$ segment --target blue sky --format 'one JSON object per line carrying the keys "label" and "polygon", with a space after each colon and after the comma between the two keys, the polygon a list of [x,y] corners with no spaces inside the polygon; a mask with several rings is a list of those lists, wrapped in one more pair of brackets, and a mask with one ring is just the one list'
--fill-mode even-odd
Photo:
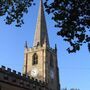
{"label": "blue sky", "polygon": [[[87,49],[86,45],[83,45],[83,46],[79,52],[72,54],[68,54],[68,51],[67,53],[66,49],[68,46],[68,44],[63,41],[62,38],[58,37],[56,34],[58,30],[58,29],[54,27],[54,23],[48,15],[46,13],[46,18],[48,31],[50,43],[51,47],[54,47],[56,43],[57,44],[58,50],[58,60],[60,79],[61,87],[63,88],[67,87],[68,88],[79,88],[81,90],[90,90],[90,54]],[[35,1],[37,4],[29,9],[29,13],[26,15],[24,15],[24,20],[25,24],[20,28],[17,28],[13,25],[9,26],[4,23],[4,18],[2,17],[0,17],[0,65],[3,65],[10,68],[14,69],[14,70],[22,72],[22,70],[24,59],[24,44],[26,40],[27,40],[30,47],[32,47],[34,35],[35,30],[36,26],[36,22],[38,13],[38,10],[39,0],[35,0]]]}

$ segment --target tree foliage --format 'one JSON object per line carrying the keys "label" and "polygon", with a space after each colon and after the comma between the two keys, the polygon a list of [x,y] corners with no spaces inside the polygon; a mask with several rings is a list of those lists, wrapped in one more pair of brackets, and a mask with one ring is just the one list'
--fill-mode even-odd
{"label": "tree foliage", "polygon": [[48,14],[52,14],[52,19],[56,22],[55,27],[59,28],[59,30],[57,34],[57,35],[61,36],[64,40],[65,41],[67,41],[70,45],[71,46],[67,49],[69,53],[75,52],[79,50],[83,43],[88,43],[88,48],[90,52],[90,35],[89,37],[90,33],[90,0],[54,0],[50,3],[48,5],[49,0],[46,0],[46,2],[44,4],[46,8],[46,10]]}
{"label": "tree foliage", "polygon": [[[69,53],[75,52],[79,50],[80,50],[80,49],[83,44],[83,43],[87,43],[88,45],[88,49],[90,52],[90,0],[51,0],[53,1],[49,0],[45,0],[44,5],[46,9],[46,11],[48,14],[52,14],[52,20],[54,20],[56,22],[55,27],[59,30],[57,34],[57,35],[62,37],[64,40],[65,41],[69,43],[70,45],[71,46],[67,49]],[[14,22],[16,22],[16,26],[19,27],[23,24],[24,24],[23,19],[23,17],[24,13],[28,13],[28,8],[32,5],[33,1],[34,0],[0,0],[0,16],[4,16],[6,17],[5,20],[6,24],[10,24],[9,25],[13,23]]]}
{"label": "tree foliage", "polygon": [[11,24],[14,22],[16,22],[16,26],[19,27],[23,24],[24,24],[23,19],[23,14],[28,12],[28,8],[32,5],[33,0],[0,0],[0,16],[4,16],[4,14],[6,18],[5,19],[6,24],[10,25]]}

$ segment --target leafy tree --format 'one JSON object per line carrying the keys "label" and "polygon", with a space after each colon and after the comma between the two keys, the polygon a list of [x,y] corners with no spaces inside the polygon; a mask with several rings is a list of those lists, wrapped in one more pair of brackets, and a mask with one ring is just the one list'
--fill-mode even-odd
{"label": "leafy tree", "polygon": [[24,13],[28,13],[28,9],[32,4],[33,0],[0,0],[0,16],[4,16],[4,14],[6,18],[5,19],[6,24],[10,25],[11,24],[14,22],[16,22],[16,26],[19,27],[23,24],[24,24],[23,19],[23,15]]}
{"label": "leafy tree", "polygon": [[[87,43],[88,45],[88,49],[90,52],[90,34],[89,36],[90,30],[90,0],[51,0],[53,1],[49,0],[45,0],[44,5],[46,9],[46,11],[48,14],[52,14],[52,20],[54,20],[56,22],[55,27],[59,29],[58,33],[56,34],[60,36],[65,40],[63,41],[65,41],[69,43],[70,45],[71,46],[67,49],[69,53],[75,52],[80,50],[80,47],[84,44],[82,43]],[[28,13],[28,8],[33,4],[33,0],[0,0],[0,16],[6,16],[5,20],[6,24],[10,24],[9,25],[13,23],[14,22],[16,22],[16,26],[18,27],[22,25],[24,23],[23,20],[23,15],[24,13]],[[52,2],[49,2],[50,1]]]}
{"label": "leafy tree", "polygon": [[66,41],[71,45],[69,46],[72,46],[67,49],[69,53],[78,51],[82,45],[84,43],[88,43],[88,48],[90,52],[90,37],[89,35],[90,31],[89,33],[90,29],[90,0],[53,0],[49,5],[48,2],[50,0],[46,0],[46,2],[44,4],[46,8],[46,10],[48,14],[52,14],[52,19],[56,22],[55,27],[59,28],[59,30],[57,34],[58,35],[62,37],[63,37],[64,41]]}

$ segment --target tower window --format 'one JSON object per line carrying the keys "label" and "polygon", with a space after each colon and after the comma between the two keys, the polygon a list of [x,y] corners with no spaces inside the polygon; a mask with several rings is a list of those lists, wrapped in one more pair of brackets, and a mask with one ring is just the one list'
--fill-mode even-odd
{"label": "tower window", "polygon": [[38,55],[35,53],[34,52],[32,63],[32,65],[34,65],[38,64]]}

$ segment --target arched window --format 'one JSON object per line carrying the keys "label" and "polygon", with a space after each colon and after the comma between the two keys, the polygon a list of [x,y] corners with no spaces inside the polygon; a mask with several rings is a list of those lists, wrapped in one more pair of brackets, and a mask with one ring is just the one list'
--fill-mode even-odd
{"label": "arched window", "polygon": [[38,55],[35,53],[34,52],[32,63],[32,65],[34,65],[38,64]]}

